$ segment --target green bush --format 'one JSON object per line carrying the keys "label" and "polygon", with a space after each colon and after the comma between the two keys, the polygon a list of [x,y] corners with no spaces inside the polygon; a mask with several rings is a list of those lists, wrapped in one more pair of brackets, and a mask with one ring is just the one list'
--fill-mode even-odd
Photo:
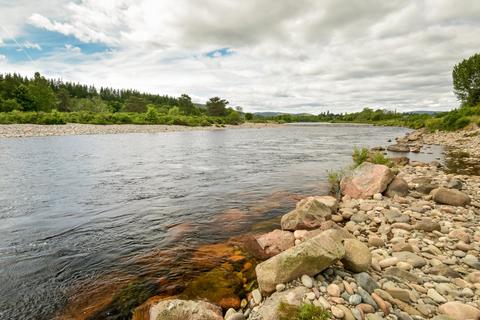
{"label": "green bush", "polygon": [[369,156],[369,162],[376,164],[380,164],[385,165],[391,167],[393,166],[393,164],[390,159],[389,159],[381,152],[377,151]]}
{"label": "green bush", "polygon": [[463,128],[470,124],[470,119],[466,117],[461,117],[454,122],[452,130],[458,130]]}
{"label": "green bush", "polygon": [[354,163],[354,167],[356,167],[363,163],[363,162],[367,161],[369,153],[369,150],[366,148],[362,148],[354,147],[353,153],[352,156]]}

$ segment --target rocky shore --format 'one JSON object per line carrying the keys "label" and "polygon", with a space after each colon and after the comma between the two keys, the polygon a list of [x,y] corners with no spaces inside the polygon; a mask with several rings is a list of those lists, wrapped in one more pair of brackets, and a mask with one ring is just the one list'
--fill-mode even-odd
{"label": "rocky shore", "polygon": [[245,123],[240,125],[227,125],[220,127],[216,126],[200,127],[193,127],[174,125],[133,125],[129,124],[121,125],[101,125],[79,124],[51,125],[20,124],[0,125],[0,138],[14,138],[23,137],[46,136],[82,135],[105,134],[145,133],[173,132],[178,131],[210,130],[231,129],[254,128],[277,127],[283,126],[281,124],[267,123]]}
{"label": "rocky shore", "polygon": [[[341,197],[321,196],[309,197],[298,202],[296,208],[282,217],[280,229],[254,237],[267,259],[255,266],[257,285],[237,307],[226,310],[205,301],[168,298],[150,305],[147,319],[156,320],[164,319],[273,320],[299,319],[294,313],[307,305],[316,306],[317,318],[305,318],[301,319],[390,320],[434,319],[439,320],[480,320],[480,175],[449,173],[446,167],[436,161],[429,163],[416,162],[403,158],[395,168],[365,162],[343,178],[340,184]],[[397,145],[412,152],[422,148],[423,143],[441,143],[453,148],[459,148],[478,163],[480,130],[468,132],[428,134],[418,131],[398,140]]]}

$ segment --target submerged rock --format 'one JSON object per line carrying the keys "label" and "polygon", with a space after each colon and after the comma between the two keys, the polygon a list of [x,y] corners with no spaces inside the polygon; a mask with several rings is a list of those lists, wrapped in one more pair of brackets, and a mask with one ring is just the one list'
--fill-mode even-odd
{"label": "submerged rock", "polygon": [[410,152],[410,147],[408,145],[400,144],[396,144],[394,145],[389,145],[387,148],[388,151],[397,152]]}
{"label": "submerged rock", "polygon": [[258,284],[262,292],[269,293],[275,291],[276,285],[280,283],[286,283],[303,275],[304,274],[313,276],[324,270],[344,256],[345,250],[343,246],[329,236],[323,233],[283,252],[257,265],[256,270]]}
{"label": "submerged rock", "polygon": [[383,193],[394,177],[394,173],[386,165],[378,165],[367,162],[364,162],[359,166],[349,175],[343,178],[340,183],[342,194],[355,199],[364,198],[370,198],[377,193]]}
{"label": "submerged rock", "polygon": [[224,309],[232,308],[237,309],[240,307],[240,300],[239,296],[243,294],[243,282],[239,275],[230,264],[224,263],[223,265],[212,270],[198,277],[188,284],[181,297],[187,299],[205,299],[220,306]]}
{"label": "submerged rock", "polygon": [[325,221],[330,219],[332,214],[336,212],[337,208],[337,201],[334,197],[328,196],[319,196],[315,197],[308,197],[298,202],[296,208],[292,211],[282,216],[281,225],[283,230],[311,229],[318,228]]}

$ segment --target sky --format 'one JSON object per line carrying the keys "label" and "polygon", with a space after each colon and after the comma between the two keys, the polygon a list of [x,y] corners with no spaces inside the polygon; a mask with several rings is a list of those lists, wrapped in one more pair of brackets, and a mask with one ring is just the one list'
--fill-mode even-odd
{"label": "sky", "polygon": [[228,100],[232,106],[242,106],[245,111],[273,111],[294,113],[351,112],[367,107],[404,111],[425,110],[449,110],[460,105],[452,91],[451,71],[455,64],[480,51],[480,0],[181,0],[82,0],[72,1],[50,0],[0,0],[0,72],[17,72],[31,77],[36,70],[47,77],[116,88],[132,88],[147,92],[177,96],[187,92],[195,102],[203,103],[212,96],[219,96]]}

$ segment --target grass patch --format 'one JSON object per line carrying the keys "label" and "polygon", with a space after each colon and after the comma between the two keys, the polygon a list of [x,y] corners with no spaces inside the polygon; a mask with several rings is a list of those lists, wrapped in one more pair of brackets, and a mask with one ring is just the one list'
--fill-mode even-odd
{"label": "grass patch", "polygon": [[385,165],[391,167],[393,166],[393,162],[380,151],[373,152],[368,149],[364,147],[360,148],[355,147],[353,151],[352,158],[354,163],[352,168],[355,168],[365,162],[369,162],[374,164],[378,164]]}
{"label": "grass patch", "polygon": [[329,320],[333,318],[332,314],[321,307],[316,306],[309,304],[302,304],[298,306],[293,305],[282,302],[279,307],[279,320]]}
{"label": "grass patch", "polygon": [[336,197],[337,199],[341,197],[340,183],[343,177],[347,174],[347,169],[342,169],[344,170],[328,170],[327,173],[327,177],[329,185],[329,192],[331,195]]}

